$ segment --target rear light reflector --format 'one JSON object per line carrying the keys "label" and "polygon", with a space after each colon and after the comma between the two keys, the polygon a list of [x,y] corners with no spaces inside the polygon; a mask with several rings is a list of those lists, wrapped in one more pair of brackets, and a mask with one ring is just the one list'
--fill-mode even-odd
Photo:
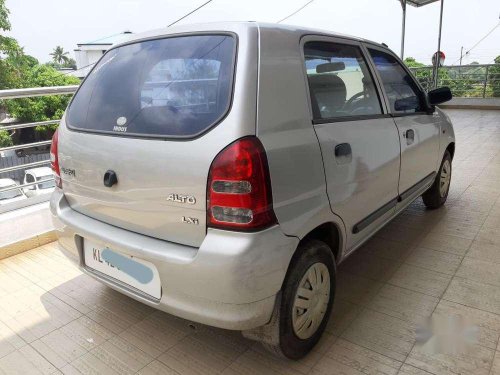
{"label": "rear light reflector", "polygon": [[57,187],[62,188],[62,182],[60,174],[60,169],[58,155],[58,130],[56,130],[52,138],[52,144],[51,142],[50,152],[51,168],[53,172],[55,183]]}
{"label": "rear light reflector", "polygon": [[219,153],[212,163],[209,174],[207,193],[207,226],[226,229],[254,231],[268,227],[276,223],[276,219],[272,205],[272,196],[269,172],[266,154],[261,142],[255,137],[247,137],[234,142]]}

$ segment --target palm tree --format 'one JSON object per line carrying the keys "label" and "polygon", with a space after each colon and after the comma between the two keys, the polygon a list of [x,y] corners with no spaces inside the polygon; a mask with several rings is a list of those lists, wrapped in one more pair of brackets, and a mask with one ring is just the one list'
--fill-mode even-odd
{"label": "palm tree", "polygon": [[50,52],[50,56],[52,56],[53,61],[57,64],[62,64],[68,61],[69,59],[67,55],[68,55],[68,52],[65,52],[62,46],[57,46],[51,54]]}

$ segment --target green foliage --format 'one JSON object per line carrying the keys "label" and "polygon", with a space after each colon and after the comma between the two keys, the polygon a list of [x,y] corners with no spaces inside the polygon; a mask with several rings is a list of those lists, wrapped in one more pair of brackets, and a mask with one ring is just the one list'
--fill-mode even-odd
{"label": "green foliage", "polygon": [[72,58],[67,58],[65,62],[61,64],[51,61],[53,62],[49,62],[45,64],[49,66],[50,66],[57,70],[59,69],[66,68],[76,69],[76,61]]}
{"label": "green foliage", "polygon": [[8,132],[9,131],[1,130],[0,131],[0,147],[6,147],[14,145],[11,137]]}
{"label": "green foliage", "polygon": [[69,58],[68,56],[68,52],[64,51],[63,47],[59,46],[55,46],[54,51],[49,55],[51,55],[54,63],[61,65],[68,62]]}
{"label": "green foliage", "polygon": [[[439,68],[439,79],[438,86],[448,86],[455,97],[483,97],[483,93],[487,97],[500,97],[500,55],[497,62],[498,66],[491,67],[489,70],[489,83],[485,88],[484,83],[486,72],[486,67],[476,66],[479,63],[473,63],[459,67],[447,68]],[[417,61],[413,58],[409,57],[404,62],[412,71],[425,90],[429,90],[433,88],[433,68]]]}
{"label": "green foliage", "polygon": [[500,97],[500,56],[497,56],[495,60],[494,59],[495,65],[489,68],[489,79],[493,97]]}
{"label": "green foliage", "polygon": [[5,5],[5,0],[0,0],[0,30],[7,31],[11,29],[11,25],[8,18],[9,12]]}
{"label": "green foliage", "polygon": [[[8,100],[7,105],[8,112],[14,117],[23,122],[31,122],[52,120],[61,118],[64,111],[69,102],[70,97],[66,95],[58,96],[49,96]],[[26,75],[23,84],[27,87],[39,87],[56,86],[75,85],[80,83],[79,79],[75,77],[64,75],[56,71],[53,67],[45,65],[36,65],[25,72]],[[36,131],[44,131],[51,127],[38,127]]]}
{"label": "green foliage", "polygon": [[[52,66],[42,65],[32,56],[26,55],[15,39],[0,35],[0,89],[76,85],[80,83],[79,79],[59,73]],[[11,116],[23,122],[33,122],[60,119],[70,99],[68,95],[61,96],[48,96],[0,101],[0,107],[4,107]],[[74,60],[69,58],[63,48],[58,46],[51,55],[55,63],[69,67],[74,65]],[[11,25],[8,18],[9,12],[5,5],[5,0],[0,0],[0,30],[10,30]],[[38,138],[49,138],[56,126],[35,128]],[[0,131],[0,147],[12,145],[12,138],[8,131]]]}

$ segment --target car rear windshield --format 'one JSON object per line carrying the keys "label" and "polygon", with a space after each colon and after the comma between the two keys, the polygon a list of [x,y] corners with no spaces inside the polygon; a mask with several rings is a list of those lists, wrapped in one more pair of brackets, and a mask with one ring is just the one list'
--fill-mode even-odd
{"label": "car rear windshield", "polygon": [[67,123],[70,128],[93,132],[102,132],[134,136],[177,137],[193,137],[205,131],[219,121],[226,113],[230,105],[236,45],[235,38],[229,35],[193,35],[144,41],[122,46],[108,51],[84,81],[69,107],[67,117]]}

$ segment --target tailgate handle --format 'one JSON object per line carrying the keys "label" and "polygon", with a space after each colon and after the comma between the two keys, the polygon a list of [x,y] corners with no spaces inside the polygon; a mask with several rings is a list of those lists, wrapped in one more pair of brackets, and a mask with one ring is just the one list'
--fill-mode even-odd
{"label": "tailgate handle", "polygon": [[105,172],[103,182],[106,187],[111,187],[117,183],[118,181],[117,176],[115,172],[111,170],[109,170]]}

